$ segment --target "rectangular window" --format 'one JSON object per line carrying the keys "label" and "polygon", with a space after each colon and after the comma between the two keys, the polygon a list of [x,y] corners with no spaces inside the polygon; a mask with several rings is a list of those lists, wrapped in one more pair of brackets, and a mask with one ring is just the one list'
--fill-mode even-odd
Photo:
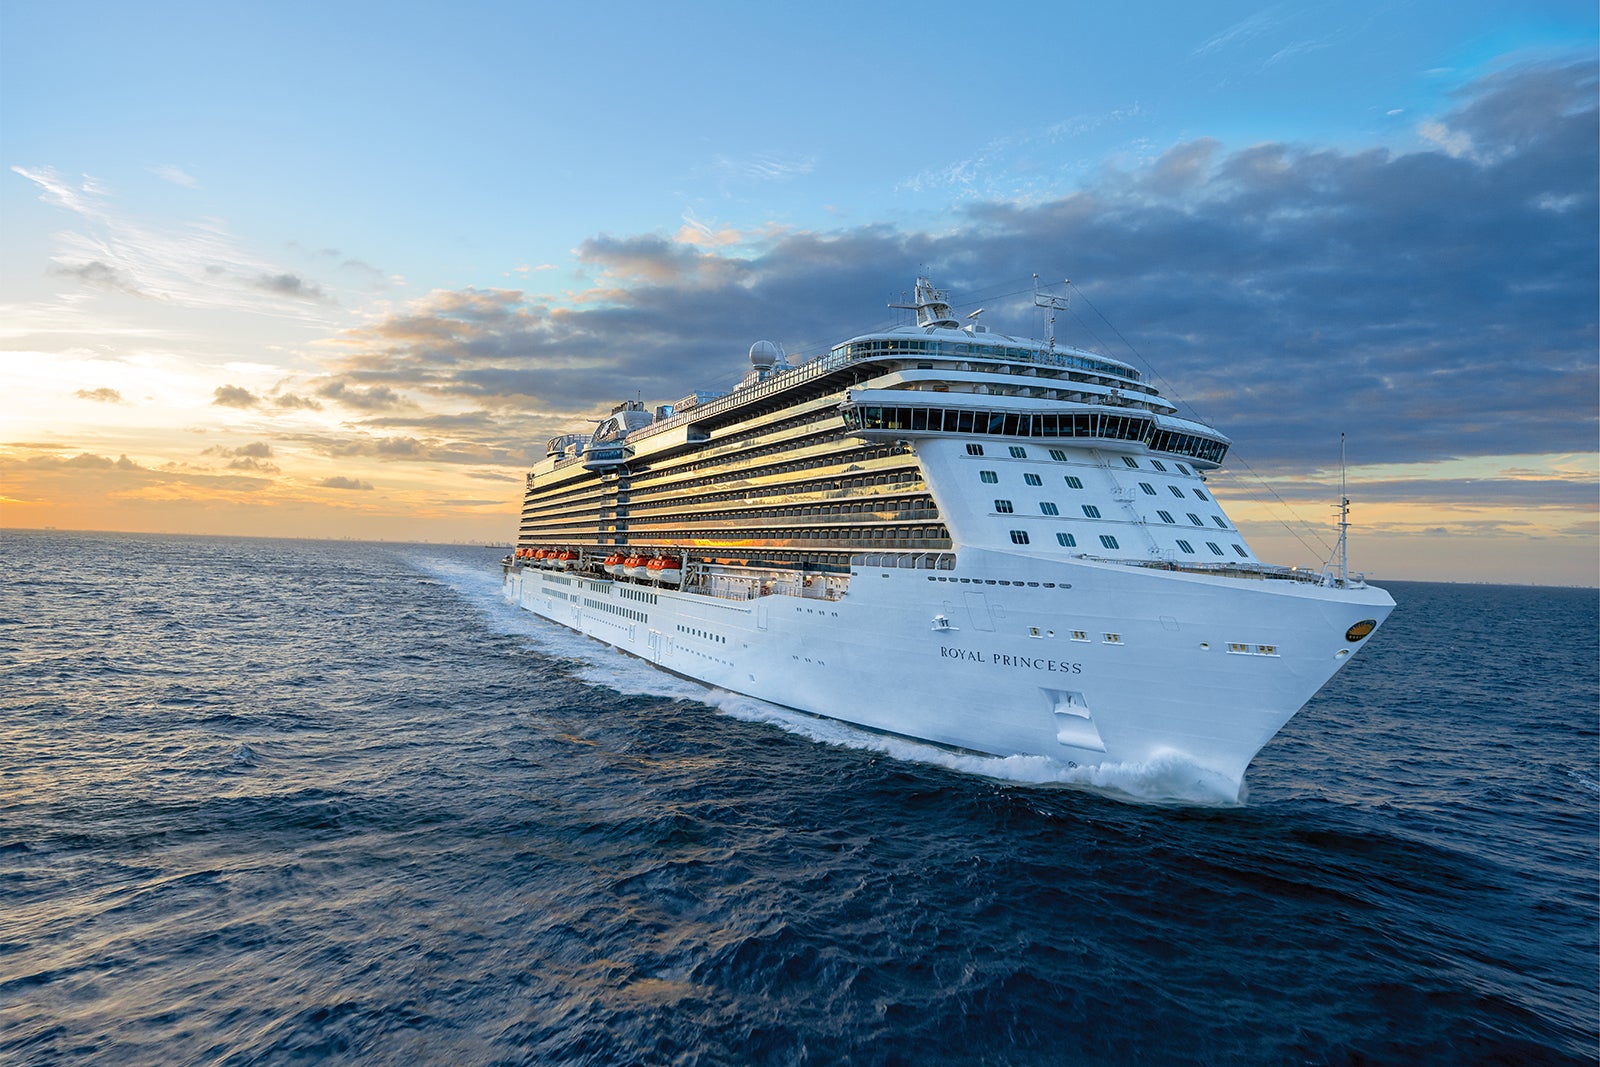
{"label": "rectangular window", "polygon": [[1226,529],[1228,528],[1226,521],[1219,516],[1213,515],[1212,517],[1213,521],[1219,528]]}
{"label": "rectangular window", "polygon": [[1059,545],[1066,547],[1075,547],[1077,543],[1074,534],[1059,532],[1056,535]]}
{"label": "rectangular window", "polygon": [[1148,495],[1157,495],[1154,487],[1149,482],[1139,482],[1141,489]]}
{"label": "rectangular window", "polygon": [[1193,525],[1199,526],[1203,526],[1203,522],[1197,514],[1193,513],[1187,513],[1187,516]]}
{"label": "rectangular window", "polygon": [[1087,641],[1088,639],[1086,631],[1074,630],[1071,633],[1071,639],[1077,641]]}
{"label": "rectangular window", "polygon": [[1248,558],[1248,554],[1241,544],[1236,544],[1231,545],[1237,554],[1237,555],[1243,558]]}
{"label": "rectangular window", "polygon": [[1120,634],[1114,633],[1103,633],[1103,640],[1107,643],[1121,643],[1122,641]]}
{"label": "rectangular window", "polygon": [[1217,543],[1211,542],[1207,542],[1208,548],[1212,551],[1214,555],[1221,556],[1224,554],[1222,550]]}
{"label": "rectangular window", "polygon": [[1188,554],[1194,554],[1194,550],[1191,544],[1184,540],[1178,540],[1176,543],[1179,548],[1184,552]]}
{"label": "rectangular window", "polygon": [[1113,536],[1109,535],[1100,535],[1099,538],[1102,544],[1105,548],[1114,550],[1119,547],[1117,539]]}
{"label": "rectangular window", "polygon": [[1164,523],[1172,524],[1176,521],[1169,512],[1162,510],[1158,510],[1157,513]]}
{"label": "rectangular window", "polygon": [[[1169,491],[1176,497],[1183,498],[1184,494],[1180,488],[1174,485],[1168,485]],[[969,452],[972,446],[969,446]]]}
{"label": "rectangular window", "polygon": [[1065,481],[1068,486],[1073,489],[1083,489],[1083,482],[1078,476],[1065,476]]}
{"label": "rectangular window", "polygon": [[1013,544],[1024,545],[1029,543],[1029,536],[1026,531],[1018,530],[1013,530],[1009,532]]}
{"label": "rectangular window", "polygon": [[1153,468],[1160,472],[1165,472],[1167,467],[1160,461],[1152,458],[1151,463]]}
{"label": "rectangular window", "polygon": [[1138,465],[1137,460],[1128,456],[1121,456],[1122,460],[1128,467],[1137,469]]}
{"label": "rectangular window", "polygon": [[1192,491],[1196,497],[1202,500],[1208,499],[1206,493],[1202,490],[1198,488],[1194,488]]}
{"label": "rectangular window", "polygon": [[1021,446],[1009,446],[1009,452],[1012,457],[1017,458],[1026,458],[1027,454],[1025,448]]}
{"label": "rectangular window", "polygon": [[998,479],[997,472],[989,470],[982,470],[980,473],[980,480],[984,483],[993,484],[997,483]]}
{"label": "rectangular window", "polygon": [[1067,461],[1067,455],[1063,450],[1057,449],[1050,449],[1049,452],[1050,457],[1054,460],[1063,462]]}
{"label": "rectangular window", "polygon": [[1095,505],[1082,505],[1082,510],[1085,516],[1089,518],[1100,518],[1100,512]]}
{"label": "rectangular window", "polygon": [[1039,475],[1032,473],[1024,473],[1024,479],[1026,484],[1032,486],[1038,486],[1042,485],[1042,481]]}
{"label": "rectangular window", "polygon": [[982,445],[970,443],[966,445],[966,450],[968,455],[981,456],[985,453]]}
{"label": "rectangular window", "polygon": [[1004,499],[995,499],[994,506],[997,513],[1013,513],[1014,509],[1011,501]]}
{"label": "rectangular window", "polygon": [[1054,516],[1059,514],[1056,503],[1046,501],[1040,503],[1041,512],[1046,515]]}

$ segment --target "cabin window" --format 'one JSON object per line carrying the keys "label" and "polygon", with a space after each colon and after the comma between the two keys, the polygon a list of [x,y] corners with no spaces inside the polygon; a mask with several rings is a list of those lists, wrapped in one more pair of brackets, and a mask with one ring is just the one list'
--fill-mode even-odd
{"label": "cabin window", "polygon": [[1012,530],[1010,533],[1011,540],[1014,544],[1023,545],[1028,544],[1030,540],[1027,532],[1022,530]]}
{"label": "cabin window", "polygon": [[1082,510],[1084,515],[1089,518],[1100,518],[1100,513],[1098,507],[1091,505],[1082,505]]}
{"label": "cabin window", "polygon": [[[968,455],[976,456],[980,456],[984,455],[984,450],[982,444],[976,444],[970,443],[966,445],[966,451]],[[968,428],[966,432],[970,432],[970,424]],[[968,413],[969,419],[970,422],[970,413]]]}
{"label": "cabin window", "polygon": [[1081,490],[1083,487],[1083,483],[1080,477],[1069,475],[1065,477],[1065,481],[1069,488]]}
{"label": "cabin window", "polygon": [[1032,486],[1038,486],[1042,485],[1042,481],[1039,475],[1032,473],[1024,473],[1024,479],[1026,484]]}
{"label": "cabin window", "polygon": [[1077,542],[1074,535],[1070,533],[1058,532],[1056,536],[1059,545],[1066,547],[1076,547]]}
{"label": "cabin window", "polygon": [[1154,486],[1147,482],[1139,482],[1140,486],[1143,492],[1152,496],[1157,495]]}
{"label": "cabin window", "polygon": [[1184,464],[1180,462],[1175,462],[1175,465],[1181,473],[1187,476],[1191,475],[1190,469]]}
{"label": "cabin window", "polygon": [[1064,450],[1056,449],[1049,449],[1049,456],[1055,461],[1066,462],[1068,458]]}
{"label": "cabin window", "polygon": [[998,480],[997,472],[989,470],[983,470],[979,472],[980,474],[980,480],[984,483],[995,484]]}
{"label": "cabin window", "polygon": [[1224,554],[1222,550],[1216,542],[1207,542],[1208,548],[1212,551],[1214,555],[1221,556]]}
{"label": "cabin window", "polygon": [[1130,468],[1137,468],[1138,466],[1137,460],[1128,456],[1121,456],[1123,462]]}
{"label": "cabin window", "polygon": [[1152,467],[1158,471],[1162,472],[1166,472],[1166,466],[1160,461],[1152,458],[1151,463]]}
{"label": "cabin window", "polygon": [[1171,524],[1176,523],[1173,517],[1169,512],[1162,510],[1158,510],[1157,513],[1164,523]]}
{"label": "cabin window", "polygon": [[1200,517],[1194,513],[1187,513],[1187,516],[1193,525],[1199,526],[1203,526],[1204,524]]}
{"label": "cabin window", "polygon": [[1192,546],[1189,542],[1180,539],[1176,541],[1177,546],[1184,552],[1188,554],[1194,554],[1194,550]]}
{"label": "cabin window", "polygon": [[994,502],[995,511],[999,513],[1013,513],[1014,509],[1011,501],[1004,499],[996,499]]}
{"label": "cabin window", "polygon": [[1014,458],[1026,458],[1027,454],[1026,449],[1021,446],[1009,446],[1009,453]]}
{"label": "cabin window", "polygon": [[1052,502],[1044,501],[1039,504],[1041,511],[1044,515],[1055,516],[1059,514],[1058,508],[1056,504]]}
{"label": "cabin window", "polygon": [[1248,554],[1241,544],[1234,543],[1232,546],[1238,556],[1243,558],[1247,558]]}
{"label": "cabin window", "polygon": [[1213,521],[1219,528],[1226,529],[1228,528],[1226,521],[1216,514],[1212,516]]}
{"label": "cabin window", "polygon": [[[1174,485],[1169,484],[1168,487],[1170,492],[1176,497],[1183,498],[1184,494],[1180,488]],[[972,446],[969,446],[969,451],[970,449]]]}
{"label": "cabin window", "polygon": [[1105,548],[1114,550],[1118,549],[1119,545],[1117,540],[1114,536],[1108,535],[1100,535],[1099,539]]}
{"label": "cabin window", "polygon": [[1198,488],[1194,488],[1192,491],[1197,498],[1203,500],[1209,499],[1204,491]]}

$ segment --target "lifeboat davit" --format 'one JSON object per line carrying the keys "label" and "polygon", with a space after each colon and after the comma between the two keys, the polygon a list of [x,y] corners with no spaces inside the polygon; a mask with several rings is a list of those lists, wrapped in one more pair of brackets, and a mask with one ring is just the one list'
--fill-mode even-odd
{"label": "lifeboat davit", "polygon": [[623,572],[628,577],[638,579],[645,579],[648,575],[646,556],[634,554],[627,557],[624,562]]}
{"label": "lifeboat davit", "polygon": [[608,574],[619,577],[623,575],[625,557],[619,553],[614,553],[606,557],[603,563],[603,569]]}
{"label": "lifeboat davit", "polygon": [[682,581],[682,568],[679,560],[673,557],[665,556],[651,562],[650,566],[654,579],[664,584],[679,585]]}

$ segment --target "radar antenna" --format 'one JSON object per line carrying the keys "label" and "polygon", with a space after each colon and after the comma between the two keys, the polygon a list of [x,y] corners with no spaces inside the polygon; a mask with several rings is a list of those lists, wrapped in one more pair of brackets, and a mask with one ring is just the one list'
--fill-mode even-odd
{"label": "radar antenna", "polygon": [[[1047,317],[1047,337],[1049,350],[1053,352],[1056,346],[1055,333],[1055,312],[1059,310],[1067,310],[1069,301],[1066,294],[1058,296],[1038,292],[1038,285],[1039,277],[1035,272],[1034,277],[1035,296],[1034,300],[1035,306],[1048,309],[1049,313]],[[1064,285],[1070,287],[1070,280],[1065,280]]]}

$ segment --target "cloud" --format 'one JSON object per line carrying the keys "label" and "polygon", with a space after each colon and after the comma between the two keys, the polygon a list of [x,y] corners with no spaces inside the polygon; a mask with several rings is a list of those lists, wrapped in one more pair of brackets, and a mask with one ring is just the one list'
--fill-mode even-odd
{"label": "cloud", "polygon": [[151,169],[153,173],[164,180],[184,187],[193,189],[199,187],[199,182],[193,177],[175,165],[163,165]]}
{"label": "cloud", "polygon": [[281,467],[269,461],[274,452],[267,442],[258,441],[234,448],[216,446],[204,450],[201,454],[229,459],[228,469],[251,471],[264,474],[280,473]]}
{"label": "cloud", "polygon": [[252,408],[259,404],[260,399],[245,388],[232,385],[218,386],[214,392],[213,405],[247,409]]}
{"label": "cloud", "polygon": [[319,395],[351,408],[364,411],[374,411],[391,409],[404,404],[403,399],[386,384],[362,388],[350,385],[343,381],[333,381],[321,387],[318,391]]}
{"label": "cloud", "polygon": [[204,450],[203,455],[211,455],[255,458],[259,459],[271,457],[273,453],[269,443],[257,441],[235,448],[216,446]]}
{"label": "cloud", "polygon": [[768,183],[781,183],[812,172],[815,168],[815,160],[807,157],[768,153],[742,157],[716,156],[712,168],[723,177],[745,181]]}
{"label": "cloud", "polygon": [[[315,323],[327,323],[324,307],[334,303],[320,287],[244,250],[220,221],[205,218],[180,225],[151,225],[119,211],[116,200],[91,177],[73,183],[49,167],[27,168],[13,165],[12,171],[34,183],[42,200],[75,216],[75,226],[58,234],[52,258],[55,273],[95,289],[123,291],[155,301],[187,308],[243,310]],[[164,169],[157,171],[170,181],[183,172]]]}
{"label": "cloud", "polygon": [[273,397],[272,402],[276,407],[286,410],[322,410],[322,404],[315,399],[303,397],[293,393],[283,393]]}
{"label": "cloud", "polygon": [[292,298],[330,304],[331,300],[321,287],[293,274],[283,273],[274,275],[263,275],[256,278],[252,284],[258,289]]}
{"label": "cloud", "polygon": [[77,398],[106,403],[121,403],[122,399],[120,392],[115,389],[107,387],[92,389],[78,389],[74,394]]}
{"label": "cloud", "polygon": [[[1427,119],[1473,146],[1455,154],[1424,142],[1411,152],[1268,143],[1232,149],[1206,137],[1172,146],[1151,165],[1117,170],[1045,202],[968,201],[956,225],[941,233],[915,233],[877,224],[825,233],[775,231],[726,249],[655,236],[594,236],[577,250],[592,285],[560,305],[512,289],[441,290],[335,339],[321,396],[374,413],[411,396],[434,408],[459,404],[492,414],[493,424],[457,427],[453,445],[416,430],[429,456],[506,448],[519,430],[524,451],[551,427],[577,426],[618,399],[672,402],[693,389],[727,389],[749,369],[744,354],[757,338],[782,342],[797,360],[816,356],[838,341],[894,323],[884,305],[924,266],[995,331],[1040,336],[1045,330],[1032,301],[1032,273],[1076,279],[1058,336],[1144,367],[1158,386],[1237,440],[1233,459],[1274,475],[1323,470],[1345,431],[1356,462],[1431,462],[1453,457],[1592,451],[1596,421],[1597,166],[1596,70],[1588,60],[1509,69],[1464,88],[1448,112]],[[1460,482],[1451,491],[1501,496],[1567,489]]]}
{"label": "cloud", "polygon": [[340,476],[332,476],[317,483],[320,487],[344,490],[369,491],[375,489],[372,484],[359,479]]}
{"label": "cloud", "polygon": [[123,454],[116,461],[105,456],[89,453],[80,453],[74,456],[68,457],[57,455],[36,455],[22,460],[20,465],[28,468],[44,470],[59,469],[136,471],[144,469]]}

